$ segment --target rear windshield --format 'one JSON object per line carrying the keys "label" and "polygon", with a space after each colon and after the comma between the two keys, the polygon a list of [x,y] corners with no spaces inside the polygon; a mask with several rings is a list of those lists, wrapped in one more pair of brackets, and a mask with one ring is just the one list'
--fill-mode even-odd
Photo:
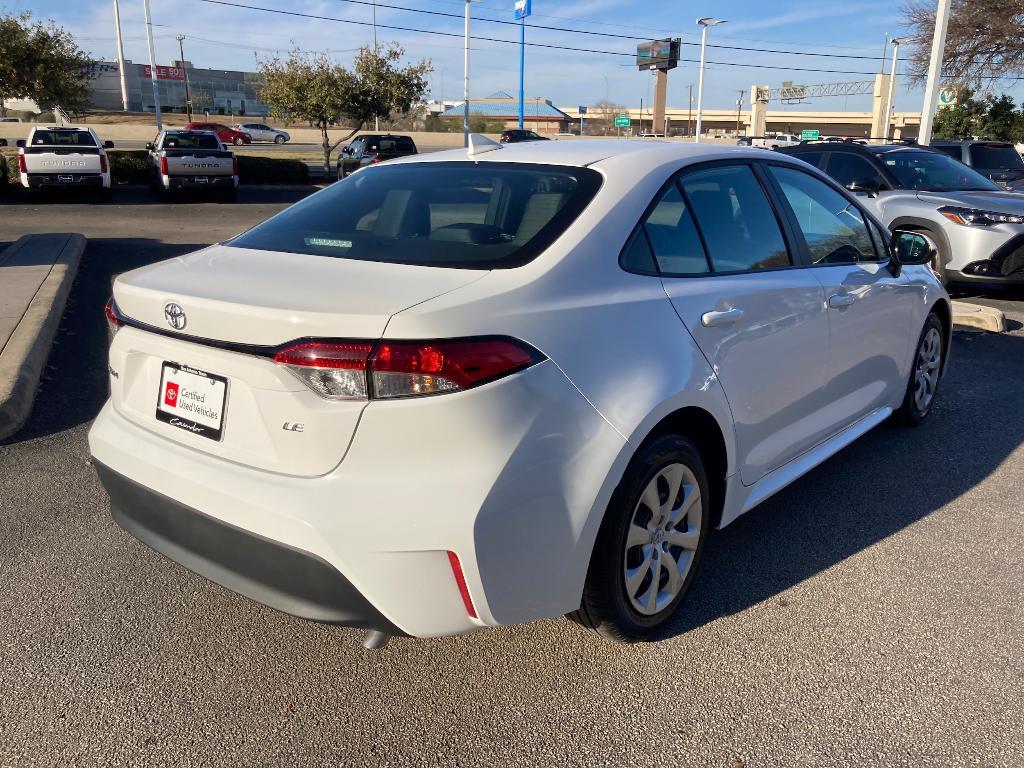
{"label": "rear windshield", "polygon": [[86,146],[95,147],[96,143],[91,134],[87,131],[47,130],[38,130],[32,135],[32,146]]}
{"label": "rear windshield", "polygon": [[202,149],[215,150],[219,149],[218,139],[213,134],[207,133],[191,133],[185,134],[181,133],[179,134],[169,134],[165,136],[163,147],[167,149],[177,148],[178,149]]}
{"label": "rear windshield", "polygon": [[1012,145],[974,145],[969,148],[973,167],[984,169],[997,169],[1024,170],[1024,161]]}
{"label": "rear windshield", "polygon": [[587,168],[489,162],[479,163],[456,162],[384,165],[362,170],[299,203],[230,242],[232,246],[357,260],[474,269],[510,268],[528,263],[558,238],[593,198],[602,183],[600,174]]}

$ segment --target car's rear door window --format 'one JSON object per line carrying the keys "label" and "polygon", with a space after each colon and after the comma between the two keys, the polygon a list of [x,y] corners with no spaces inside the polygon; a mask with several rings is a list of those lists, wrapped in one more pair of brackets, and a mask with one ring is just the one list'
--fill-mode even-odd
{"label": "car's rear door window", "polygon": [[693,215],[715,272],[734,272],[789,267],[792,262],[775,213],[762,187],[748,165],[726,165],[688,173],[681,180],[686,202]]}
{"label": "car's rear door window", "polygon": [[511,163],[436,162],[386,164],[361,171],[290,208],[230,242],[237,247],[361,260],[478,269],[507,268],[526,264],[556,240],[586,207],[601,185],[601,174],[588,168]]}
{"label": "car's rear door window", "polygon": [[655,258],[660,272],[667,276],[679,276],[705,273],[709,271],[709,265],[691,214],[677,186],[673,183],[662,195],[660,199],[648,215],[643,225],[643,229]]}
{"label": "car's rear door window", "polygon": [[778,183],[792,211],[809,250],[812,265],[856,263],[879,260],[864,218],[855,204],[820,180],[801,170],[769,165],[769,171]]}

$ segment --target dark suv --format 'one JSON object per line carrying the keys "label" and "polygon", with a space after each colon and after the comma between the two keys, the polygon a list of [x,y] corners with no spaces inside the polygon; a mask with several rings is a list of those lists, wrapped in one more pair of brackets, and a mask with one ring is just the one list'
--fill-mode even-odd
{"label": "dark suv", "polygon": [[412,137],[397,135],[364,135],[359,137],[341,151],[337,166],[337,179],[341,180],[347,175],[365,166],[400,157],[419,154]]}
{"label": "dark suv", "polygon": [[544,140],[549,140],[547,137],[540,135],[533,131],[520,129],[510,129],[502,132],[500,139],[500,143],[513,143]]}
{"label": "dark suv", "polygon": [[930,143],[932,148],[943,152],[973,168],[1009,191],[1024,192],[1024,160],[1011,143],[1003,141],[977,140],[970,139],[958,141],[935,140]]}

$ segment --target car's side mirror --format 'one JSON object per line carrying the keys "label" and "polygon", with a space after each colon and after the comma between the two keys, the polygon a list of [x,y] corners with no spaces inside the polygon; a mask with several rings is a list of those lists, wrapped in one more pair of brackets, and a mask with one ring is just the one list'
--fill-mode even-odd
{"label": "car's side mirror", "polygon": [[20,148],[24,148],[26,145],[26,140],[24,139],[18,139],[16,142],[16,146]]}
{"label": "car's side mirror", "polygon": [[114,142],[110,140],[107,140],[103,142],[103,148],[106,149],[111,149],[115,147]]}
{"label": "car's side mirror", "polygon": [[147,142],[145,146],[146,150],[150,151],[154,150],[155,146],[153,142]]}
{"label": "car's side mirror", "polygon": [[897,275],[901,266],[916,265],[924,265],[932,262],[938,251],[937,246],[931,238],[921,232],[901,231],[894,234],[891,245],[892,260]]}
{"label": "car's side mirror", "polygon": [[881,186],[877,180],[873,179],[854,179],[845,187],[850,191],[856,193],[860,192],[865,193],[872,197],[877,195],[881,188]]}

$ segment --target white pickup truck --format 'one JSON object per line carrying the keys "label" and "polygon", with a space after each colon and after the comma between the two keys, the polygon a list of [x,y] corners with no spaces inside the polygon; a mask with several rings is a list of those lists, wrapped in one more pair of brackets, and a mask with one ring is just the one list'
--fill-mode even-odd
{"label": "white pickup truck", "polygon": [[90,188],[98,190],[105,198],[109,198],[111,187],[111,175],[106,149],[114,147],[111,141],[101,143],[93,129],[85,127],[57,126],[32,127],[28,139],[18,141],[18,166],[21,185],[27,189],[54,188]]}
{"label": "white pickup truck", "polygon": [[770,134],[763,137],[752,137],[750,146],[771,149],[798,145],[801,141],[800,136],[792,134]]}
{"label": "white pickup truck", "polygon": [[232,202],[236,200],[239,181],[236,157],[225,149],[217,135],[211,132],[180,130],[167,130],[159,133],[153,142],[148,143],[150,183],[152,188],[165,200],[172,191],[197,190],[211,190],[219,192],[224,199]]}

